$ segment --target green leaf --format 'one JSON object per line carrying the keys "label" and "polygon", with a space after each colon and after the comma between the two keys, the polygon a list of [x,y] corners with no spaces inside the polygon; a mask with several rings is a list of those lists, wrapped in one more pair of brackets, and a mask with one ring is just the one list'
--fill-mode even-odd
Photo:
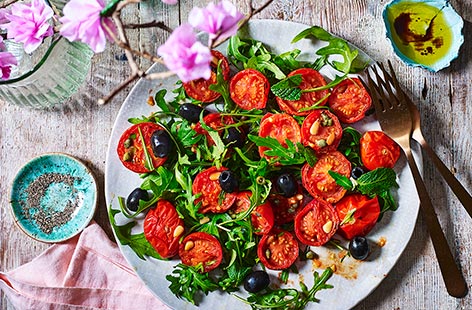
{"label": "green leaf", "polygon": [[361,133],[355,129],[351,127],[345,127],[343,130],[343,134],[339,145],[338,150],[345,155],[348,160],[355,166],[361,167],[363,165],[360,154],[360,143]]}
{"label": "green leaf", "polygon": [[225,80],[224,77],[221,66],[221,59],[218,63],[216,78],[217,83],[209,85],[209,89],[217,92],[220,93],[225,103],[225,110],[229,111],[232,110],[232,109],[234,105],[231,99],[229,90],[228,81]]}
{"label": "green leaf", "polygon": [[286,78],[275,84],[271,88],[272,93],[276,96],[282,99],[287,100],[300,100],[302,92],[299,86],[302,81],[302,75],[298,74]]}
{"label": "green leaf", "polygon": [[109,211],[109,219],[118,240],[122,245],[128,245],[136,254],[140,259],[145,260],[145,256],[149,256],[158,259],[162,259],[162,258],[145,238],[144,233],[134,235],[130,233],[132,229],[137,223],[133,221],[121,226],[117,225],[114,216],[120,212],[119,210],[115,210],[110,208]]}
{"label": "green leaf", "polygon": [[217,290],[219,286],[209,277],[208,273],[201,273],[202,266],[200,264],[194,267],[182,264],[178,264],[173,271],[171,275],[167,275],[166,278],[170,283],[169,289],[179,298],[182,298],[190,302],[195,305],[197,305],[196,298],[197,294],[202,291],[206,296],[209,292]]}
{"label": "green leaf", "polygon": [[352,190],[354,189],[354,185],[351,180],[347,177],[329,169],[328,174],[335,180],[336,184],[337,184],[347,190]]}
{"label": "green leaf", "polygon": [[166,96],[167,90],[165,89],[164,89],[157,91],[154,97],[154,99],[156,104],[162,111],[167,112],[172,112],[164,97]]}
{"label": "green leaf", "polygon": [[394,170],[390,168],[378,168],[361,175],[357,180],[358,185],[357,187],[360,192],[366,195],[377,195],[384,192],[389,190],[393,187],[398,187],[396,180],[396,174]]}
{"label": "green leaf", "polygon": [[[345,74],[355,71],[360,65],[354,61],[358,55],[358,50],[352,50],[346,41],[332,35],[322,28],[318,26],[314,26],[304,30],[294,37],[292,44],[306,38],[312,36],[320,40],[328,42],[328,45],[321,48],[316,51],[316,54],[320,56],[321,60],[315,62],[314,66],[318,70],[326,64],[330,64],[335,69]],[[342,55],[343,61],[334,60],[330,63],[328,57],[333,55]]]}

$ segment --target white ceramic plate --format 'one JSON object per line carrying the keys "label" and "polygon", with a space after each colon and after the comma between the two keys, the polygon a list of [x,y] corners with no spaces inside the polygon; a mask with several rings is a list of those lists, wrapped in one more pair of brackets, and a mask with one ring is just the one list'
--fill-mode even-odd
{"label": "white ceramic plate", "polygon": [[[395,194],[400,208],[395,212],[388,212],[368,237],[374,244],[386,240],[385,246],[379,247],[375,246],[369,260],[360,263],[350,258],[345,259],[328,283],[334,285],[333,289],[321,291],[316,295],[320,300],[320,304],[310,303],[306,309],[350,309],[372,292],[391,270],[409,241],[417,219],[419,202],[411,174],[406,164],[406,159],[402,156],[396,167],[400,187]],[[161,81],[140,80],[125,101],[119,113],[110,138],[106,164],[105,181],[106,200],[108,208],[119,209],[118,196],[127,197],[132,190],[140,185],[141,180],[138,175],[124,168],[116,154],[117,143],[121,135],[130,125],[127,121],[130,117],[137,117],[149,114],[157,109],[146,104],[148,96],[163,88],[171,89],[175,87],[176,77]],[[326,43],[313,40],[304,39],[295,44],[290,44],[293,37],[309,26],[291,22],[271,20],[252,20],[242,34],[263,42],[275,53],[281,53],[297,48],[302,51],[299,59],[310,60],[315,58],[315,51]],[[179,260],[161,261],[152,259],[142,260],[127,246],[120,246],[123,254],[139,276],[156,296],[172,308],[181,310],[198,308],[175,297],[168,288],[169,283],[164,277],[170,273]],[[249,309],[251,308],[226,293],[213,292],[204,297],[199,305],[199,309]],[[290,274],[289,285],[297,286],[302,276],[305,283],[310,288],[313,281],[312,275],[315,268],[311,263],[298,264],[300,275]],[[330,266],[334,251],[323,247],[315,249],[324,265]],[[356,126],[362,131],[380,128],[372,115]],[[120,225],[126,223],[125,217],[114,217]],[[155,65],[151,70],[155,71],[163,69]],[[237,295],[245,296],[243,288]],[[225,46],[220,46],[221,51],[225,51]],[[330,72],[321,72],[330,77]]]}

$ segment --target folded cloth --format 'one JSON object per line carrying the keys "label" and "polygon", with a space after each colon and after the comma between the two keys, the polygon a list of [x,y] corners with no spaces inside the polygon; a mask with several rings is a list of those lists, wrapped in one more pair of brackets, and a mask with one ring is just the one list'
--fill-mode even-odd
{"label": "folded cloth", "polygon": [[55,244],[29,263],[7,273],[0,272],[0,287],[16,309],[111,309],[152,309],[165,310],[170,309],[150,292],[129,266],[125,260],[116,244],[110,241],[105,233],[97,223],[93,222],[79,235],[63,243]]}

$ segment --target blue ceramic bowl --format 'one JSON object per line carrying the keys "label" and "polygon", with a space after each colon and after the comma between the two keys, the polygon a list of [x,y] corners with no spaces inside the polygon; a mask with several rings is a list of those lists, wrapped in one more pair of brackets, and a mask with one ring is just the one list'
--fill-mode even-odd
{"label": "blue ceramic bowl", "polygon": [[13,215],[18,226],[29,236],[39,241],[51,243],[64,241],[80,233],[89,223],[93,218],[98,200],[96,181],[91,171],[80,161],[69,155],[60,153],[48,153],[35,158],[19,170],[13,182],[10,199]]}
{"label": "blue ceramic bowl", "polygon": [[460,48],[464,40],[462,32],[463,26],[463,20],[450,4],[449,1],[441,0],[393,0],[385,6],[383,13],[383,17],[386,29],[386,36],[389,39],[396,54],[402,61],[411,66],[419,66],[435,72],[449,66],[451,61],[457,58]]}

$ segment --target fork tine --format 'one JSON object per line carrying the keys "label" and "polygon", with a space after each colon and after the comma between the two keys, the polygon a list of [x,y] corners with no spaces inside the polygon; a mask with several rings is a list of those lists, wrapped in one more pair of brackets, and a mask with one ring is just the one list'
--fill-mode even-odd
{"label": "fork tine", "polygon": [[385,109],[383,105],[383,101],[381,100],[379,96],[380,96],[378,88],[378,85],[376,85],[371,76],[370,70],[368,68],[366,76],[367,78],[367,84],[361,77],[361,81],[367,89],[368,89],[372,99],[372,103],[374,104],[374,107],[377,112],[384,111],[385,111]]}
{"label": "fork tine", "polygon": [[395,89],[397,90],[397,94],[402,98],[399,99],[407,101],[406,102],[410,101],[409,100],[405,100],[405,94],[400,86],[399,82],[397,78],[392,64],[390,60],[388,60],[388,63],[390,74],[387,73],[387,76],[393,81]]}

